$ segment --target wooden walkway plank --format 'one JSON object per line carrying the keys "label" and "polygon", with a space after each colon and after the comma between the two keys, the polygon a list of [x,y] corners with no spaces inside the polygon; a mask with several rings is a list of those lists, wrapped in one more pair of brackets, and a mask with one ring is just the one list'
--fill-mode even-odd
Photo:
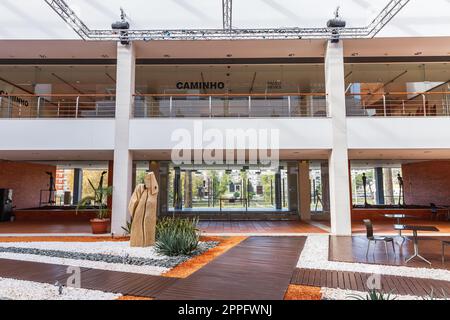
{"label": "wooden walkway plank", "polygon": [[[292,278],[291,284],[319,287],[336,288],[347,290],[367,292],[367,280],[372,275],[368,273],[364,273],[329,270],[305,269],[296,269]],[[394,295],[409,295],[426,297],[430,295],[432,287],[435,297],[445,298],[450,296],[450,282],[446,281],[407,277],[388,275],[381,275],[381,291],[385,293],[390,293]]]}
{"label": "wooden walkway plank", "polygon": [[[178,281],[155,297],[162,300],[184,300],[188,299],[197,300],[282,300],[291,281],[302,281],[308,277],[306,273],[293,273],[306,239],[305,237],[250,237],[208,264],[187,278]],[[320,281],[320,270],[317,276]]]}

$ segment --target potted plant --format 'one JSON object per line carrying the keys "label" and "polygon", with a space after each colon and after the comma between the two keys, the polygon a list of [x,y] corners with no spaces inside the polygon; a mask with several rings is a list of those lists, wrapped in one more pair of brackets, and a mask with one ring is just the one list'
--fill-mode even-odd
{"label": "potted plant", "polygon": [[83,197],[77,206],[77,211],[89,207],[93,204],[97,211],[95,218],[90,220],[93,235],[94,234],[104,234],[108,232],[108,228],[110,220],[109,217],[109,209],[104,201],[108,197],[112,195],[112,187],[103,187],[103,177],[106,172],[103,172],[99,183],[97,187],[95,187],[90,179],[87,179],[93,191],[94,195],[90,196]]}

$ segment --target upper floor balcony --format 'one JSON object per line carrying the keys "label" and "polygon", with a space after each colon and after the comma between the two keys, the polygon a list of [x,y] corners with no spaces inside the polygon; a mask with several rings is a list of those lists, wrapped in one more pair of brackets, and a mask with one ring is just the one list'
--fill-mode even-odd
{"label": "upper floor balcony", "polygon": [[42,95],[20,94],[14,95],[0,94],[0,118],[21,119],[46,118],[69,118],[73,119],[82,118],[114,118],[116,105],[115,99],[115,95],[109,94],[81,94],[77,95],[69,94],[46,94]]}
{"label": "upper floor balcony", "polygon": [[[145,118],[327,118],[329,114],[325,93],[282,94],[211,94],[137,94],[133,95],[132,117],[140,119]],[[12,119],[61,118],[78,119],[115,118],[116,98],[115,94],[54,94],[40,95],[22,94],[14,95],[0,94],[0,119]],[[445,92],[397,92],[381,94],[366,93],[346,94],[346,111],[348,117],[450,117],[450,92]]]}
{"label": "upper floor balcony", "polygon": [[135,94],[134,99],[133,117],[137,118],[290,118],[301,117],[324,118],[328,116],[328,112],[325,93],[284,94],[216,94],[212,95],[204,94],[175,94],[171,95],[163,94]]}
{"label": "upper floor balcony", "polygon": [[347,116],[376,117],[435,117],[450,116],[450,92],[446,91],[440,92],[431,91],[429,92],[396,92],[380,94],[365,93],[347,94],[346,102]]}

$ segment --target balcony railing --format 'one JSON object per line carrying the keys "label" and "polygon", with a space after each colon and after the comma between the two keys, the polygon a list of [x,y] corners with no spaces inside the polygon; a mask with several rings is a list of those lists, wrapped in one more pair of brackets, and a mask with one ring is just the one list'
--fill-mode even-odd
{"label": "balcony railing", "polygon": [[400,92],[398,93],[374,94],[363,93],[357,94],[348,94],[346,100],[347,116],[354,116],[387,117],[421,117],[444,116],[450,116],[450,92]]}
{"label": "balcony railing", "polygon": [[313,94],[254,94],[250,95],[238,94],[218,94],[214,95],[192,94],[183,95],[179,94],[170,95],[162,94],[157,95],[153,94],[138,94],[134,96],[134,118],[174,118],[178,117],[195,118],[246,118],[279,117],[328,117],[326,98],[326,94],[316,93]]}
{"label": "balcony railing", "polygon": [[115,95],[106,95],[100,94],[72,95],[68,94],[50,95],[7,95],[0,95],[0,118],[28,119],[33,118],[115,118]]}

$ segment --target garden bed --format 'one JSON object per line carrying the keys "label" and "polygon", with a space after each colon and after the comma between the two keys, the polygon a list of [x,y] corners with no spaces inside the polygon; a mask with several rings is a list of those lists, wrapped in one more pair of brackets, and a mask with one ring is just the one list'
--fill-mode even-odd
{"label": "garden bed", "polygon": [[115,271],[120,271],[156,275],[160,275],[169,271],[176,266],[213,248],[218,245],[218,241],[204,241],[200,242],[198,248],[189,255],[182,255],[171,257],[159,254],[155,251],[154,247],[142,248],[131,248],[128,241],[104,241],[102,242],[5,242],[0,243],[0,258],[18,260],[91,268]]}

